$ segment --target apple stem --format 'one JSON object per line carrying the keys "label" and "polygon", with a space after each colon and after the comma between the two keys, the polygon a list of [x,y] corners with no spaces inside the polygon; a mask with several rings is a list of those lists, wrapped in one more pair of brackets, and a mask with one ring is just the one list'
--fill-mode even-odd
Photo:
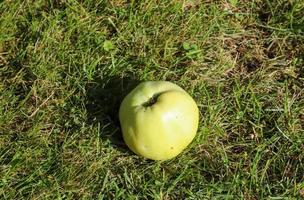
{"label": "apple stem", "polygon": [[156,93],[158,94],[154,94],[150,99],[149,97],[148,101],[145,102],[141,105],[145,107],[150,107],[151,106],[157,102],[157,99],[160,95],[160,93]]}

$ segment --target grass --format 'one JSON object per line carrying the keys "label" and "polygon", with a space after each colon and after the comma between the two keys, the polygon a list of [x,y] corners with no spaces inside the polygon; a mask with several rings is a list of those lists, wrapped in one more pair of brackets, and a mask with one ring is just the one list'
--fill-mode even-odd
{"label": "grass", "polygon": [[[250,1],[242,0],[200,1],[113,1],[99,0],[11,1],[5,0],[0,3],[0,188],[0,199],[299,199],[304,198],[304,53],[304,3],[300,1]],[[138,83],[147,80],[169,80],[185,88],[196,100],[200,109],[200,124],[196,138],[184,152],[176,158],[162,163],[146,160],[133,154],[123,142],[117,117],[117,109],[123,97]]]}

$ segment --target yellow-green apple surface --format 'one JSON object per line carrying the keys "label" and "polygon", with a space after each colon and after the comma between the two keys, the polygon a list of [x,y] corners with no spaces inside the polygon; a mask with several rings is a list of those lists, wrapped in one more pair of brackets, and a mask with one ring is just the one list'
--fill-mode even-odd
{"label": "yellow-green apple surface", "polygon": [[176,156],[189,145],[195,136],[198,128],[199,116],[199,110],[194,100],[185,90],[173,83],[166,81],[148,81],[140,84],[126,96],[120,106],[119,115],[124,141],[131,150],[137,154],[150,159],[157,160],[166,160]]}

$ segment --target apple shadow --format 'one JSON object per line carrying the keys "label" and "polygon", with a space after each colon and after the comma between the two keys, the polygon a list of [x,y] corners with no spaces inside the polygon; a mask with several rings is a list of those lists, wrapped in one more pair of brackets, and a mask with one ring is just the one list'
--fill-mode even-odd
{"label": "apple shadow", "polygon": [[114,147],[123,152],[129,151],[126,145],[123,140],[120,125],[118,114],[120,105],[124,97],[141,82],[137,79],[132,77],[121,77],[111,76],[113,77],[99,78],[95,78],[93,82],[88,83],[86,89],[87,93],[86,98],[87,123],[94,126],[100,125],[100,130],[99,134],[100,138],[106,140],[108,139]]}

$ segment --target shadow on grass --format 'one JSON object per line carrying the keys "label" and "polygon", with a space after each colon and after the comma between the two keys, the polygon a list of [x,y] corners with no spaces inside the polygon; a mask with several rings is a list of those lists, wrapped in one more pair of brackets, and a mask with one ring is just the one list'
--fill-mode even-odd
{"label": "shadow on grass", "polygon": [[119,119],[118,114],[120,105],[124,97],[141,82],[138,79],[129,77],[122,78],[113,76],[114,77],[101,78],[97,78],[92,82],[88,83],[86,88],[87,94],[86,108],[88,113],[87,123],[94,126],[100,124],[100,137],[103,139],[109,139],[113,146],[124,152],[128,151],[123,139],[120,127]]}

